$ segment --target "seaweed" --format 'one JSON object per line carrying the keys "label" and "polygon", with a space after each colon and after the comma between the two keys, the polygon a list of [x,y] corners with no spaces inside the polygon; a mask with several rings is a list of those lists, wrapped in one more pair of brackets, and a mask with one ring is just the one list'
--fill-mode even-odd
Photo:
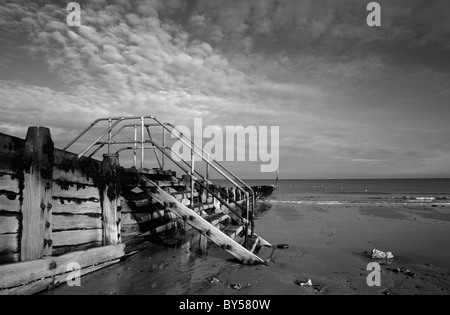
{"label": "seaweed", "polygon": [[72,171],[70,172],[80,171],[83,176],[87,179],[92,179],[95,185],[98,187],[100,180],[101,175],[100,172],[100,168],[98,164],[95,160],[86,157],[82,157],[79,159],[64,159],[61,164],[55,165],[55,166],[66,172]]}

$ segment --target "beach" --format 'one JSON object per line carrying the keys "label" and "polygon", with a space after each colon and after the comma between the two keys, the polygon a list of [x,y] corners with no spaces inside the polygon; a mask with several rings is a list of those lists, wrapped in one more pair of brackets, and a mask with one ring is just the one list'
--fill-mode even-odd
{"label": "beach", "polygon": [[[144,250],[117,264],[82,278],[81,287],[70,287],[65,284],[42,294],[127,294],[270,295],[306,295],[367,294],[371,295],[424,294],[450,294],[450,205],[444,202],[438,203],[337,203],[317,202],[310,204],[277,202],[275,198],[259,203],[266,210],[259,214],[256,223],[256,233],[274,245],[287,244],[288,248],[275,250],[268,265],[245,266],[233,261],[228,254],[213,246],[209,248],[207,254],[197,254],[193,245],[188,243],[181,248],[169,248],[151,244]],[[381,286],[369,287],[366,280],[371,270],[367,271],[367,265],[372,262],[371,253],[373,249],[392,252],[395,258],[390,261],[378,261],[381,266]],[[314,286],[302,286],[299,284],[310,279]],[[263,258],[270,256],[270,251],[264,250],[260,253]]]}

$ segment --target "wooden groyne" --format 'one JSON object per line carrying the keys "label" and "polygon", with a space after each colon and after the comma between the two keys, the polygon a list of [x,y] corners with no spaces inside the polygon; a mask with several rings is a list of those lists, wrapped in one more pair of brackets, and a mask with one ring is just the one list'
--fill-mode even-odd
{"label": "wooden groyne", "polygon": [[[30,127],[25,140],[0,133],[0,294],[32,294],[55,286],[66,281],[67,275],[73,270],[66,268],[74,261],[79,267],[82,275],[98,270],[122,259],[127,251],[127,246],[142,235],[176,235],[195,230],[203,248],[209,239],[244,263],[256,263],[262,261],[256,254],[258,247],[271,245],[255,234],[245,223],[244,206],[246,196],[238,189],[228,189],[200,183],[191,188],[190,181],[177,178],[174,171],[159,169],[126,169],[120,166],[118,154],[105,154],[102,161],[77,155],[54,147],[49,128]],[[271,188],[255,188],[257,196],[265,196]],[[249,220],[253,220],[253,213]]]}

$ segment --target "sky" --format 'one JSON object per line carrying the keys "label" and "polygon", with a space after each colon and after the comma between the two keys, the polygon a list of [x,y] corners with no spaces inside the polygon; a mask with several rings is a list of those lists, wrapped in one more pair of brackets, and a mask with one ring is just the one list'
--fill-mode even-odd
{"label": "sky", "polygon": [[[24,138],[29,125],[48,126],[57,147],[61,147],[96,118],[113,116],[150,115],[174,124],[192,126],[195,118],[202,118],[205,126],[279,126],[280,178],[385,178],[450,177],[450,2],[446,0],[412,0],[378,1],[381,6],[381,27],[369,27],[366,22],[368,1],[358,0],[115,0],[81,1],[81,27],[69,27],[66,22],[68,1],[0,0],[0,132]],[[260,173],[259,163],[234,162],[226,164],[243,178],[273,178],[274,174]]]}

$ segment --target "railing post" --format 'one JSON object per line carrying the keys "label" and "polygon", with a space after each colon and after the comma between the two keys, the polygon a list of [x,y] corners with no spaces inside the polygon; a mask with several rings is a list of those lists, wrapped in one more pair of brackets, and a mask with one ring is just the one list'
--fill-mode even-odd
{"label": "railing post", "polygon": [[195,158],[194,151],[195,150],[191,149],[191,208],[194,209],[194,181],[195,163]]}
{"label": "railing post", "polygon": [[[166,141],[165,135],[166,136],[165,132],[165,128],[163,126],[162,133],[163,131],[162,136],[162,146],[165,151]],[[165,156],[166,155],[162,154],[162,167],[163,171],[165,167]]]}
{"label": "railing post", "polygon": [[[209,180],[209,164],[207,160],[205,160],[206,166],[206,171],[205,178],[208,182]],[[209,196],[208,190],[206,193],[206,200],[208,200]],[[205,185],[208,185],[206,182]]]}
{"label": "railing post", "polygon": [[30,127],[26,136],[23,159],[25,163],[22,213],[21,261],[39,259],[52,254],[52,215],[51,215],[53,164],[53,159],[54,149],[49,128],[37,127]]}
{"label": "railing post", "polygon": [[145,126],[144,125],[145,120],[143,115],[141,118],[141,170],[143,170],[144,166],[144,149],[145,151],[144,144],[145,140],[144,139],[145,135],[144,130]]}
{"label": "railing post", "polygon": [[137,163],[137,125],[134,125],[134,141],[133,158],[133,166],[136,167]]}
{"label": "railing post", "polygon": [[254,222],[255,210],[255,202],[256,202],[255,198],[255,194],[253,192],[252,197],[252,211],[251,216],[252,214],[251,221],[251,236],[254,237],[254,230],[255,226]]}
{"label": "railing post", "polygon": [[111,139],[111,134],[112,130],[111,129],[112,124],[112,120],[110,117],[108,120],[109,124],[110,132],[109,130],[108,137],[108,149],[107,151],[109,155],[110,152],[110,148],[112,137]]}
{"label": "railing post", "polygon": [[120,223],[118,219],[117,209],[120,201],[120,197],[119,176],[118,172],[120,167],[119,162],[119,154],[103,154],[103,161],[101,166],[102,174],[102,182],[100,195],[102,200],[103,238],[103,245],[118,245],[120,229]]}
{"label": "railing post", "polygon": [[245,246],[247,249],[248,239],[248,232],[249,218],[250,200],[250,193],[248,192],[245,193],[246,197],[246,216],[245,233]]}

